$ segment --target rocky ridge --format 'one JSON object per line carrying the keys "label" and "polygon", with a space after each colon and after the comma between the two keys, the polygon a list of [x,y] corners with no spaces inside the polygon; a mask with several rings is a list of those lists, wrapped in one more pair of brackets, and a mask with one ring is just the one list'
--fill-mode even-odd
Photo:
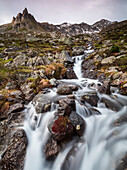
{"label": "rocky ridge", "polygon": [[87,33],[95,33],[100,31],[104,28],[113,23],[113,22],[103,19],[97,22],[92,25],[90,25],[86,23],[82,22],[81,24],[72,24],[64,23],[59,25],[55,25],[44,22],[45,23],[40,23],[36,21],[33,15],[29,14],[27,9],[26,7],[23,11],[23,13],[19,13],[16,17],[13,17],[12,21],[13,22],[7,25],[3,25],[4,30],[5,29],[8,29],[10,31],[17,31],[15,30],[22,31],[31,30],[39,32],[57,32],[68,35],[72,36],[73,35],[77,35]]}

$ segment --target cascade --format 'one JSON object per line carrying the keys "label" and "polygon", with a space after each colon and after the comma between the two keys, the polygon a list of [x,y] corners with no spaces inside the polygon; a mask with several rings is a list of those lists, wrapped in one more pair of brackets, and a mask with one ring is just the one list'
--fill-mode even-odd
{"label": "cascade", "polygon": [[[117,161],[123,157],[127,150],[127,125],[125,124],[118,126],[113,126],[113,123],[121,116],[127,114],[127,97],[121,95],[116,92],[112,93],[111,96],[97,93],[97,87],[100,82],[97,80],[88,79],[82,77],[81,64],[85,56],[89,55],[94,50],[89,47],[84,53],[84,55],[73,57],[75,58],[74,71],[78,79],[64,80],[60,80],[60,82],[75,84],[79,87],[78,91],[74,93],[76,100],[76,112],[81,116],[82,116],[86,123],[86,127],[85,132],[81,139],[77,144],[75,139],[64,146],[63,150],[58,154],[54,162],[47,162],[44,155],[43,151],[43,147],[47,140],[50,134],[48,130],[47,125],[51,119],[53,119],[55,112],[57,108],[57,104],[53,102],[52,104],[51,111],[43,114],[37,114],[34,107],[32,103],[29,104],[26,109],[26,118],[23,129],[25,130],[27,136],[28,142],[26,157],[25,161],[24,170],[65,170],[64,165],[66,159],[69,154],[75,146],[78,148],[76,156],[71,159],[69,170],[115,170],[116,165]],[[98,96],[99,100],[96,106],[92,107],[101,113],[98,115],[92,115],[92,111],[80,103],[80,96],[85,93],[92,93],[96,92]],[[101,98],[105,98],[110,101],[119,108],[118,112],[111,110],[105,106],[105,104],[100,102]],[[47,96],[47,98],[57,99],[61,98],[57,96],[56,90],[52,91]],[[91,85],[94,83],[94,86]]]}

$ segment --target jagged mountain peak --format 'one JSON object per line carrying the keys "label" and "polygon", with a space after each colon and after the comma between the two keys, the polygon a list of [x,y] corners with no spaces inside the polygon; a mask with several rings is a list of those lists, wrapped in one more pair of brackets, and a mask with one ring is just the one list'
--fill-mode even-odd
{"label": "jagged mountain peak", "polygon": [[27,15],[28,13],[28,9],[26,7],[23,11],[23,15]]}

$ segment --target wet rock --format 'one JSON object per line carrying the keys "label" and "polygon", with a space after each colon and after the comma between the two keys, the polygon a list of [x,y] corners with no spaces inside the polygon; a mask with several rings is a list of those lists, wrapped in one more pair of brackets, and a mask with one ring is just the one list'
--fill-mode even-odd
{"label": "wet rock", "polygon": [[60,151],[60,146],[57,141],[51,138],[46,142],[44,149],[44,152],[47,160],[51,160],[55,158],[58,154]]}
{"label": "wet rock", "polygon": [[66,85],[62,86],[57,89],[57,93],[61,95],[65,95],[72,94],[72,91],[70,87]]}
{"label": "wet rock", "polygon": [[100,93],[109,94],[110,96],[111,92],[110,87],[111,81],[109,77],[107,77],[103,83],[103,85],[98,86],[98,92]]}
{"label": "wet rock", "polygon": [[118,163],[117,161],[117,166],[115,170],[126,170],[127,168],[127,152],[124,157],[122,159],[122,161],[121,159]]}
{"label": "wet rock", "polygon": [[86,61],[84,60],[82,64],[82,76],[86,78],[95,79],[97,79],[98,74],[97,67],[94,63],[95,61],[91,59],[90,59]]}
{"label": "wet rock", "polygon": [[69,118],[75,129],[76,133],[80,136],[82,136],[84,132],[85,128],[85,122],[83,118],[78,114],[76,112],[72,111],[69,117]]}
{"label": "wet rock", "polygon": [[67,74],[66,72],[67,76],[66,74],[67,79],[77,79],[77,77],[74,71],[73,70],[73,66],[69,65],[67,68]]}
{"label": "wet rock", "polygon": [[61,95],[65,95],[72,94],[73,91],[77,91],[78,89],[79,88],[75,85],[74,85],[68,84],[70,85],[65,85],[61,86],[57,89],[57,93]]}
{"label": "wet rock", "polygon": [[76,170],[80,168],[78,167],[82,164],[81,163],[84,153],[85,147],[85,143],[84,139],[81,138],[78,142],[77,141],[67,155],[62,165],[61,170],[73,170],[71,169]]}
{"label": "wet rock", "polygon": [[125,124],[123,123],[127,123],[127,115],[121,115],[123,116],[119,116],[121,117],[119,118],[114,122],[113,126],[119,126]]}
{"label": "wet rock", "polygon": [[5,170],[15,170],[19,169],[17,170],[22,170],[24,166],[24,162],[26,151],[27,143],[27,139],[24,131],[19,129],[18,129],[11,138],[6,150],[5,151],[1,156],[0,165],[0,169]]}
{"label": "wet rock", "polygon": [[97,94],[98,93],[87,93],[81,96],[81,102],[86,103],[86,102],[90,104],[92,106],[98,107],[97,106],[97,105],[99,98]]}
{"label": "wet rock", "polygon": [[63,116],[59,116],[56,120],[52,121],[48,124],[48,128],[51,134],[52,138],[58,141],[61,141],[66,140],[71,137],[72,137],[74,131],[73,126],[69,119],[68,118]]}
{"label": "wet rock", "polygon": [[109,100],[103,97],[103,99],[102,97],[100,102],[103,102],[106,106],[108,108],[112,110],[117,112],[118,111],[122,108],[122,105],[121,104],[117,102],[117,103],[112,99]]}
{"label": "wet rock", "polygon": [[44,102],[40,102],[36,105],[35,106],[36,113],[40,114],[38,113],[44,113],[50,111],[51,107],[51,102],[49,101],[42,101]]}
{"label": "wet rock", "polygon": [[60,115],[69,116],[71,112],[76,110],[75,103],[75,97],[72,95],[68,95],[67,98],[63,99],[62,98],[59,102],[58,112],[55,113],[58,115]]}
{"label": "wet rock", "polygon": [[119,93],[123,95],[127,95],[127,87],[124,88],[124,87],[120,89],[119,92]]}
{"label": "wet rock", "polygon": [[37,95],[36,95],[32,101],[32,102],[35,107],[36,112],[39,114],[40,113],[44,113],[48,111],[50,111],[51,107],[52,98],[51,100],[51,98],[46,95],[48,94],[39,94]]}

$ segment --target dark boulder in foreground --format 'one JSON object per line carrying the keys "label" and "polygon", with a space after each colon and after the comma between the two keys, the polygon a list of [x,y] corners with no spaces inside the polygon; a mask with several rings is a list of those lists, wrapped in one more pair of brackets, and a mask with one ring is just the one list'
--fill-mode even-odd
{"label": "dark boulder in foreground", "polygon": [[27,139],[24,131],[20,129],[19,128],[16,132],[11,138],[6,150],[5,151],[2,156],[2,158],[0,162],[0,169],[5,170],[23,170],[24,165],[24,161],[26,152],[27,143]]}

